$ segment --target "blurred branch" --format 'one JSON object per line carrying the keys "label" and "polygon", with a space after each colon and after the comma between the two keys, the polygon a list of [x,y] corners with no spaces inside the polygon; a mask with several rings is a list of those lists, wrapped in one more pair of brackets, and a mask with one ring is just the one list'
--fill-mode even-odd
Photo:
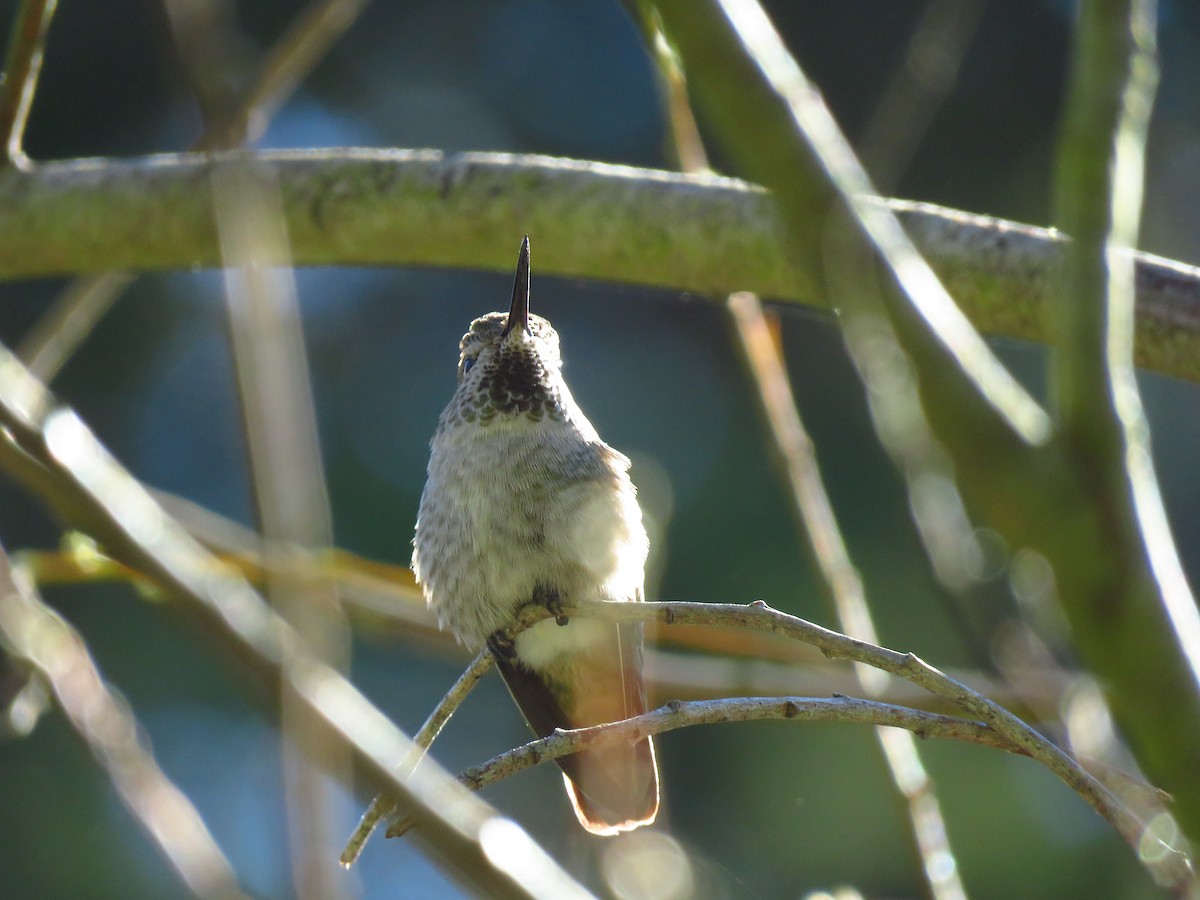
{"label": "blurred branch", "polygon": [[[263,60],[252,83],[225,109],[219,110],[215,119],[207,124],[203,134],[192,144],[192,149],[208,151],[225,150],[259,140],[273,117],[308,74],[355,20],[369,0],[314,0],[298,15]],[[129,273],[109,271],[76,280],[58,297],[49,311],[32,327],[19,346],[18,355],[37,376],[49,383],[136,277]],[[168,13],[176,13],[180,4],[167,2]]]}
{"label": "blurred branch", "polygon": [[669,124],[667,131],[667,158],[675,162],[680,171],[688,173],[710,172],[708,158],[688,96],[685,75],[678,58],[663,32],[658,14],[651,0],[621,0],[628,13],[638,25],[657,72],[660,84],[659,94],[663,103],[663,111]]}
{"label": "blurred branch", "polygon": [[[307,578],[286,564],[289,558],[312,548],[332,545],[332,527],[295,283],[290,268],[264,266],[261,260],[286,255],[287,239],[279,209],[277,185],[248,163],[215,170],[212,191],[224,255],[225,289],[235,365],[254,494],[263,533],[276,563],[266,585],[270,600],[319,660],[342,672],[349,663],[349,634],[335,589],[327,578]],[[335,898],[344,895],[342,880],[334,862],[337,847],[334,793],[326,777],[349,782],[349,762],[345,749],[330,739],[285,678],[281,706],[285,792],[292,849],[293,887],[299,898]]]}
{"label": "blurred branch", "polygon": [[40,317],[23,337],[17,351],[19,356],[36,376],[48,382],[54,378],[123,292],[135,279],[134,275],[123,272],[110,272],[102,274],[81,277],[69,284],[56,298],[52,306]]}
{"label": "blurred branch", "polygon": [[[901,366],[912,370],[891,378],[902,383],[905,404],[923,429],[925,421],[950,455],[973,510],[1019,518],[1025,503],[1036,501],[1040,487],[1037,474],[1048,465],[1043,446],[1049,436],[1050,420],[1000,363],[964,317],[886,206],[869,199],[871,185],[819,95],[788,53],[758,4],[750,0],[704,0],[694,3],[660,0],[659,5],[668,33],[682,56],[692,88],[735,162],[773,189],[787,228],[786,252],[814,288],[855,315],[857,329],[894,332],[904,350]],[[853,291],[835,292],[829,283],[846,272],[849,258],[854,276],[877,276],[871,290],[879,299]],[[871,403],[877,421],[893,412],[893,404]]]}
{"label": "blurred branch", "polygon": [[[860,575],[849,555],[820,472],[814,449],[800,415],[780,348],[772,336],[760,302],[755,295],[742,292],[729,297],[728,307],[784,477],[791,491],[793,506],[830,596],[841,629],[850,636],[875,644],[879,641]],[[903,797],[924,877],[933,897],[942,900],[966,897],[934,784],[923,765],[911,734],[878,726],[876,734],[886,766],[899,794]],[[869,697],[877,698],[886,689],[889,678],[875,669],[857,664],[854,671],[861,690]]]}
{"label": "blurred branch", "polygon": [[29,161],[22,148],[24,133],[40,74],[49,27],[57,6],[57,0],[21,0],[14,22],[6,56],[3,81],[0,85],[0,165],[28,168]]}
{"label": "blurred branch", "polygon": [[[539,259],[549,275],[629,283],[716,296],[746,289],[769,298],[827,307],[831,299],[803,284],[788,260],[782,224],[773,203],[760,189],[736,180],[708,175],[688,175],[554,158],[481,153],[446,154],[436,150],[351,150],[257,152],[255,158],[277,169],[293,259],[296,265],[399,265],[504,270],[509,264],[495,235],[521,227],[541,236]],[[218,265],[219,255],[211,208],[204,187],[219,156],[162,156],[130,161],[82,161],[42,164],[33,172],[0,171],[0,275],[2,279],[97,272],[118,268],[146,271]],[[989,333],[1047,342],[1043,314],[1055,297],[1066,241],[1056,232],[918,203],[887,201],[976,326]],[[1138,366],[1200,382],[1200,270],[1139,252],[1135,255],[1138,284]]]}
{"label": "blurred branch", "polygon": [[977,31],[988,0],[928,0],[908,44],[903,62],[891,79],[858,141],[858,154],[874,183],[881,191],[889,191],[899,182],[942,104],[955,86],[961,62]]}
{"label": "blurred branch", "polygon": [[[1106,510],[1090,502],[1075,479],[1088,473],[1075,473],[1052,438],[1050,422],[1032,400],[1018,390],[945,295],[944,290],[887,213],[862,199],[871,187],[830,114],[755,0],[658,0],[664,22],[688,69],[689,81],[708,104],[711,119],[736,161],[775,191],[797,264],[803,264],[815,284],[838,275],[827,267],[831,223],[845,223],[838,235],[840,247],[859,269],[879,267],[879,307],[903,349],[905,358],[898,372],[910,403],[916,406],[952,460],[957,484],[973,513],[984,515],[1012,546],[1031,546],[1046,553],[1056,574],[1067,577],[1111,552],[1103,533]],[[1183,737],[1171,752],[1192,759],[1190,771],[1161,767],[1154,773],[1155,757],[1145,757],[1153,778],[1166,774],[1184,812],[1194,811],[1200,795],[1194,767],[1200,723],[1194,703],[1187,702],[1167,733]],[[1164,710],[1180,690],[1194,696],[1193,679],[1173,680],[1179,668],[1171,664],[1153,683],[1137,677],[1124,686],[1134,697],[1154,692],[1147,704]],[[1161,870],[1143,855],[1155,875],[1178,885],[1190,880],[1186,863]],[[1122,833],[1137,847],[1139,826],[1134,818]],[[1083,528],[1063,528],[1064,510],[1087,525]],[[1096,598],[1109,601],[1121,585],[1109,583]],[[859,297],[846,293],[844,303],[858,307]],[[1159,651],[1170,655],[1177,648],[1160,644]]]}
{"label": "blurred branch", "polygon": [[411,808],[422,827],[422,844],[449,872],[484,894],[501,897],[583,896],[584,892],[516,825],[480,803],[430,804],[453,779],[431,762],[404,780],[394,776],[393,765],[412,751],[412,742],[370,703],[345,678],[312,656],[292,628],[269,608],[245,581],[221,566],[160,507],[146,490],[108,454],[85,424],[70,410],[57,407],[53,398],[6,349],[0,348],[0,445],[17,446],[42,469],[48,482],[40,482],[41,492],[60,508],[73,509],[108,553],[143,572],[203,625],[216,645],[241,658],[277,698],[284,679],[311,716],[380,789],[386,789]]}
{"label": "blurred branch", "polygon": [[1109,0],[1080,6],[1074,42],[1073,63],[1059,156],[1057,195],[1059,220],[1077,236],[1066,257],[1053,376],[1062,445],[1082,511],[1073,527],[1056,536],[1061,545],[1055,570],[1063,605],[1081,656],[1104,685],[1115,715],[1148,777],[1176,798],[1174,811],[1190,839],[1200,842],[1200,616],[1173,541],[1153,468],[1148,430],[1133,369],[1134,275],[1127,250],[1136,242],[1140,214],[1146,134],[1157,78],[1153,0]]}
{"label": "blurred branch", "polygon": [[80,634],[41,601],[25,573],[10,565],[7,556],[0,549],[0,642],[12,657],[27,666],[48,684],[60,709],[108,775],[127,809],[159,848],[191,892],[200,897],[222,898],[243,897],[232,868],[211,836],[196,808],[159,768],[129,707],[103,680]]}
{"label": "blurred branch", "polygon": [[196,144],[196,150],[221,150],[259,141],[276,113],[357,19],[371,0],[313,0],[294,19],[266,56],[254,80],[229,110],[208,127]]}
{"label": "blurred branch", "polygon": [[[723,629],[679,625],[653,629],[658,649],[647,648],[646,678],[656,692],[691,699],[708,699],[739,694],[779,695],[848,693],[856,689],[857,677],[841,668],[808,659],[803,652],[782,653],[778,650],[796,645],[778,638],[760,643],[752,640],[704,642],[700,637]],[[303,578],[325,577],[334,581],[357,631],[433,646],[455,659],[467,660],[462,650],[449,634],[438,629],[413,581],[410,569],[368,560],[338,549],[294,558],[286,562]],[[14,555],[39,586],[48,587],[116,580],[153,588],[146,576],[106,556],[73,552],[23,550]],[[1056,710],[1077,674],[1057,668],[1025,671],[1008,676],[1013,685],[994,681],[975,671],[950,672],[951,676],[1007,707],[1029,705],[1036,710]],[[934,711],[951,707],[917,687],[892,679],[876,700]],[[217,564],[232,568],[254,583],[264,584],[268,562],[251,551],[217,556]],[[213,545],[194,528],[192,521],[177,514],[178,505],[163,505],[209,547]],[[740,638],[771,637],[730,628],[724,633]],[[691,652],[684,654],[665,650],[665,646],[685,647]]]}
{"label": "blurred branch", "polygon": [[[758,295],[747,292],[732,293],[727,303],[770,434],[792,494],[794,510],[831,597],[841,628],[852,636],[873,642],[878,641],[860,578],[849,557],[818,468],[814,450],[804,428],[778,344],[773,338]],[[923,766],[911,735],[892,729],[875,729],[885,765],[905,805],[923,877],[936,900],[961,900],[965,895],[934,786]],[[691,173],[707,168],[707,159],[688,96],[685,73],[662,27],[661,19],[650,0],[636,0],[642,28],[658,68],[680,168]],[[888,677],[866,666],[854,667],[860,689],[875,698],[887,687]]]}

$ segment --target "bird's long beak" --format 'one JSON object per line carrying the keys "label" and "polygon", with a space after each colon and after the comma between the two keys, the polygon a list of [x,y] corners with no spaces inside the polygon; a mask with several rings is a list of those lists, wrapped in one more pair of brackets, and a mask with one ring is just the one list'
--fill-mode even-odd
{"label": "bird's long beak", "polygon": [[527,330],[529,317],[530,265],[530,253],[529,236],[525,235],[520,249],[511,304],[506,324],[501,337],[507,336],[516,326],[523,332]]}

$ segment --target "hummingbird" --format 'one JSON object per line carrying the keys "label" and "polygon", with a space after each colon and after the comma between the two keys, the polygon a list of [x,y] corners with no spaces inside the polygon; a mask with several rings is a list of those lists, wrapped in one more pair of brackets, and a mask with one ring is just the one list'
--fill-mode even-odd
{"label": "hummingbird", "polygon": [[[629,469],[629,459],[606,444],[577,405],[564,381],[558,334],[546,319],[529,313],[530,279],[529,239],[526,234],[520,248],[510,309],[476,318],[460,341],[456,391],[440,416],[434,437],[416,527],[412,565],[427,601],[442,626],[473,652],[487,645],[514,701],[537,736],[621,720],[645,712],[641,625],[558,617],[543,620],[509,640],[502,636],[521,608],[535,602],[554,610],[574,600],[642,601],[648,542]],[[584,751],[559,759],[567,792],[581,826],[593,834],[610,835],[653,823],[659,807],[659,780],[652,738],[638,742]]]}

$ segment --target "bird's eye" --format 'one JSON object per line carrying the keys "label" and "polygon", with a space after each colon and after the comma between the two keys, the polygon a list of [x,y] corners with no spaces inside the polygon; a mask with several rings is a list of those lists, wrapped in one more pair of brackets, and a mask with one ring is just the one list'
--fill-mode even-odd
{"label": "bird's eye", "polygon": [[464,357],[463,364],[463,373],[464,375],[469,372],[476,362],[476,357],[472,356]]}

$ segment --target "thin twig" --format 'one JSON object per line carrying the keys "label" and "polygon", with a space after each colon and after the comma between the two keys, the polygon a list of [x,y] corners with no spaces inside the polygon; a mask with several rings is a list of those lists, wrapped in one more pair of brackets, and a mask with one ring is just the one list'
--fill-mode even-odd
{"label": "thin twig", "polygon": [[233,870],[189,799],[159,768],[128,705],[105,683],[79,633],[41,601],[26,574],[10,564],[6,555],[0,549],[0,641],[11,656],[26,665],[48,684],[58,706],[107,774],[130,813],[160,849],[173,869],[196,896],[215,898],[243,897]]}
{"label": "thin twig", "polygon": [[15,19],[6,57],[3,81],[0,85],[0,165],[10,165],[19,168],[29,167],[29,160],[23,150],[23,138],[42,66],[46,41],[51,21],[57,6],[57,0],[22,0]]}
{"label": "thin twig", "polygon": [[858,698],[746,697],[687,702],[673,701],[653,711],[614,723],[555,733],[499,755],[462,773],[458,780],[472,791],[477,791],[526,769],[582,750],[635,741],[677,729],[699,725],[768,720],[851,723],[903,729],[923,738],[942,738],[967,742],[1022,755],[1028,755],[984,723],[930,713]]}
{"label": "thin twig", "polygon": [[17,349],[19,355],[33,373],[45,381],[52,381],[122,293],[131,285],[137,276],[126,272],[111,272],[78,278],[69,284],[55,299],[52,304],[23,337]]}
{"label": "thin twig", "polygon": [[[728,306],[770,433],[792,495],[793,506],[807,536],[810,549],[827,586],[841,629],[848,635],[874,644],[879,642],[860,575],[850,557],[822,479],[813,446],[802,421],[779,346],[773,340],[759,300],[754,294],[741,293],[730,296]],[[887,768],[898,792],[905,799],[909,821],[924,876],[933,897],[943,900],[959,900],[966,897],[933,781],[926,772],[911,734],[880,727],[875,730]],[[886,689],[888,678],[876,669],[856,664],[855,675],[866,696],[876,698]]]}
{"label": "thin twig", "polygon": [[678,58],[662,29],[661,21],[651,0],[622,0],[628,12],[641,28],[644,42],[658,73],[665,114],[669,124],[667,153],[683,173],[709,172],[709,161],[687,92],[686,77]]}
{"label": "thin twig", "polygon": [[[486,648],[478,653],[470,665],[459,677],[432,712],[413,738],[414,751],[397,767],[398,774],[405,778],[417,766],[446,723],[473,688],[492,666],[494,659]],[[375,797],[350,836],[340,857],[341,865],[348,867],[354,864],[380,821],[389,816],[395,811],[397,804],[389,795],[381,793]],[[389,828],[388,837],[393,836]]]}
{"label": "thin twig", "polygon": [[[856,675],[841,668],[800,659],[803,654],[774,654],[764,655],[750,642],[706,641],[701,636],[719,630],[684,626],[659,630],[654,639],[660,646],[647,648],[647,673],[654,691],[684,699],[707,699],[746,694],[776,695],[850,693],[857,685]],[[290,559],[288,564],[305,578],[327,578],[334,581],[357,631],[416,641],[464,660],[461,649],[447,632],[438,629],[407,569],[338,550]],[[255,584],[263,584],[273,560],[259,554],[253,532],[171,495],[157,492],[160,502],[206,546],[240,548],[218,556],[219,564],[233,569]],[[21,550],[15,556],[40,587],[116,581],[154,589],[145,575],[97,552],[55,551]],[[975,671],[949,672],[950,676],[1008,707],[1029,705],[1032,710],[1056,710],[1079,673],[1056,668],[1015,673],[1005,682],[997,682]],[[951,705],[926,696],[929,692],[891,678],[879,700],[936,711]],[[663,649],[668,646],[689,648],[686,654]],[[770,640],[771,647],[788,646],[789,642]],[[236,534],[227,534],[223,526],[232,526]],[[210,518],[220,523],[218,528],[206,523]]]}

